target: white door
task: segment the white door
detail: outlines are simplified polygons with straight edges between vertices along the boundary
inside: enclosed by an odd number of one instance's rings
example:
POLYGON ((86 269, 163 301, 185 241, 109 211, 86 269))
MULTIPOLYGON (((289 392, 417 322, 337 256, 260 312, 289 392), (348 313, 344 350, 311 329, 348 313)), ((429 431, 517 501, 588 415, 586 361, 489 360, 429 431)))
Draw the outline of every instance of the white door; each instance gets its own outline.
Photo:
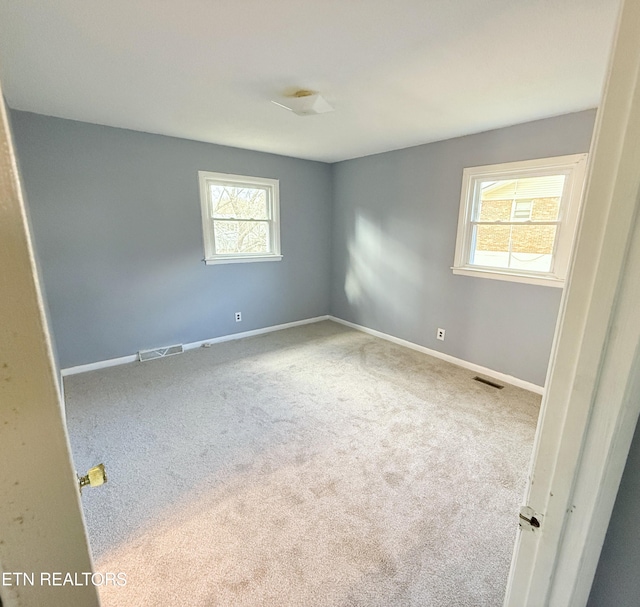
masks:
POLYGON ((626 0, 623 4, 605 94, 598 113, 582 219, 571 276, 564 297, 542 409, 525 503, 532 509, 541 524, 539 528, 524 526, 517 540, 505 602, 507 607, 583 607, 586 603, 640 409, 640 317, 638 305, 640 298, 640 75, 640 1, 626 0))
POLYGON ((29 232, 2 94, 0 90, 0 497, 0 596, 4 607, 71 607, 93 607, 99 604, 96 588, 91 585, 75 585, 76 579, 83 583, 92 567, 75 474, 71 460, 47 326, 29 232), (72 574, 74 584, 62 583, 67 573, 72 574))

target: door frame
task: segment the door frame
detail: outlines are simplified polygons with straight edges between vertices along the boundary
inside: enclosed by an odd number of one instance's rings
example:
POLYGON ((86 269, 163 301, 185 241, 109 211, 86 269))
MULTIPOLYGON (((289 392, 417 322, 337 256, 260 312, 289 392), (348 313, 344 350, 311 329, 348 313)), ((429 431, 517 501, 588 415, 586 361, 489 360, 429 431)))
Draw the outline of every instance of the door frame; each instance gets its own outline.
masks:
POLYGON ((518 534, 504 603, 505 607, 583 607, 587 601, 640 410, 640 317, 637 313, 637 303, 640 299, 640 57, 640 1, 626 0, 622 5, 603 100, 598 113, 590 157, 590 169, 573 263, 561 307, 524 503, 532 508, 542 522, 540 529, 525 526, 518 534))

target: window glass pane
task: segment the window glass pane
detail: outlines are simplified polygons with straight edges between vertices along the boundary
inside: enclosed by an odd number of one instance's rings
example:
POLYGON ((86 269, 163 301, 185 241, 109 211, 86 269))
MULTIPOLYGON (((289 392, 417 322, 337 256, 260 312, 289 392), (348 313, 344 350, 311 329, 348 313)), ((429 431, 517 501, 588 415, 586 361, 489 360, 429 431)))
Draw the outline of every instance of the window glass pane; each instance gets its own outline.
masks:
POLYGON ((558 219, 559 207, 566 177, 565 175, 552 175, 546 176, 495 181, 480 181, 480 193, 474 219, 478 221, 496 221, 523 220, 554 221, 558 219), (525 210, 530 205, 530 216, 525 210))
POLYGON ((508 199, 496 200, 481 198, 476 220, 483 221, 511 221, 511 216, 513 203, 512 199, 508 199))
POLYGON ((557 221, 559 218, 559 213, 561 197, 553 197, 539 198, 532 201, 533 205, 531 213, 531 221, 557 221))
POLYGON ((511 226, 484 225, 476 226, 474 237, 470 263, 474 265, 505 268, 508 268, 508 255, 510 243, 511 226))
POLYGON ((211 184, 210 187, 210 193, 212 205, 213 218, 244 219, 260 219, 264 220, 269 219, 266 189, 260 188, 238 187, 218 185, 211 184))
POLYGON ((251 254, 270 253, 269 225, 267 222, 249 221, 214 221, 214 233, 216 254, 227 254, 242 253, 251 254))
POLYGON ((547 272, 551 271, 552 262, 557 226, 515 225, 504 226, 488 225, 475 226, 470 264, 474 265, 504 269, 525 270, 535 272, 547 272))

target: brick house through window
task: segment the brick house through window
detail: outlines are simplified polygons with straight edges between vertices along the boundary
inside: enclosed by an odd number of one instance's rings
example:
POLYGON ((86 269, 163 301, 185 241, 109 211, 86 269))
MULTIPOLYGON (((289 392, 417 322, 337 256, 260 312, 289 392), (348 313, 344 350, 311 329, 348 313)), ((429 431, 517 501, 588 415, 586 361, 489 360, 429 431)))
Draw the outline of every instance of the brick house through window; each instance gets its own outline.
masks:
POLYGON ((478 217, 480 221, 503 222, 522 222, 522 225, 480 225, 477 230, 474 253, 474 262, 479 265, 497 265, 498 259, 504 259, 504 267, 516 267, 520 264, 544 271, 550 268, 556 236, 557 225, 534 225, 538 221, 557 221, 564 182, 564 175, 554 175, 483 183, 478 217))

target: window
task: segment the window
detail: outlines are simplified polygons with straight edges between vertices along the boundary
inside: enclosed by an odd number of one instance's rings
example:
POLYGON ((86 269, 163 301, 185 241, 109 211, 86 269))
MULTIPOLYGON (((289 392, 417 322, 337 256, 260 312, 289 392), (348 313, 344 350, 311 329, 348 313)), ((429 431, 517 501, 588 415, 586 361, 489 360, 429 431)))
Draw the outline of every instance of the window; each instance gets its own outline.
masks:
POLYGON ((464 169, 455 257, 453 272, 458 274, 562 287, 566 276, 575 233, 586 170, 587 153, 575 155, 469 168, 464 169))
POLYGON ((205 263, 210 264, 248 262, 257 261, 274 261, 282 259, 280 248, 279 223, 279 180, 219 173, 199 171, 199 176, 205 255, 205 263))
POLYGON ((532 215, 533 204, 533 200, 525 201, 521 201, 513 200, 513 212, 511 217, 514 221, 517 220, 523 221, 530 220, 532 215))

